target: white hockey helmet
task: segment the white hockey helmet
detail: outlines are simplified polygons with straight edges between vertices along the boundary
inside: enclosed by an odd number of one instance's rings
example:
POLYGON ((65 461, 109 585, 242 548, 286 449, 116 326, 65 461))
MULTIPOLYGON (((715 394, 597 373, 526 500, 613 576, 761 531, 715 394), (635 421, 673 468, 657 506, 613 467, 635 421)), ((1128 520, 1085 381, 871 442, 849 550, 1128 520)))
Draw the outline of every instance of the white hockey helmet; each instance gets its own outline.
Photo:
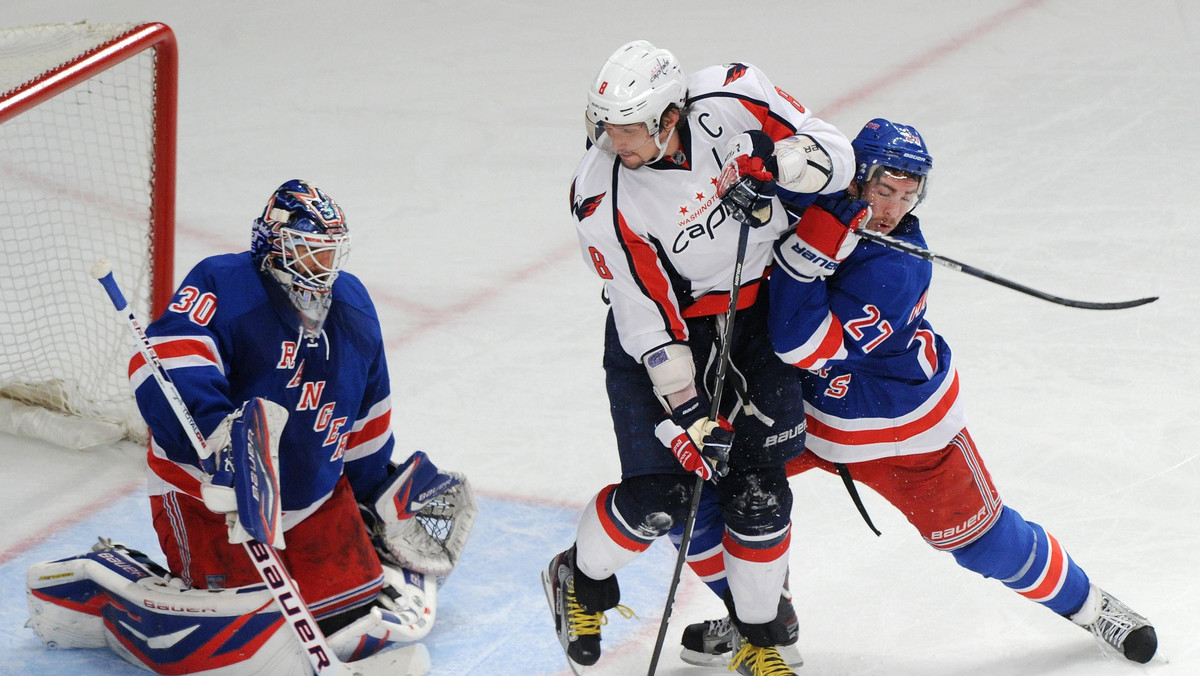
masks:
POLYGON ((652 136, 658 134, 661 116, 672 104, 681 109, 685 106, 687 91, 685 76, 674 55, 665 49, 659 49, 643 39, 624 44, 611 55, 600 70, 589 90, 586 114, 591 140, 596 143, 605 123, 617 125, 644 123, 652 136))

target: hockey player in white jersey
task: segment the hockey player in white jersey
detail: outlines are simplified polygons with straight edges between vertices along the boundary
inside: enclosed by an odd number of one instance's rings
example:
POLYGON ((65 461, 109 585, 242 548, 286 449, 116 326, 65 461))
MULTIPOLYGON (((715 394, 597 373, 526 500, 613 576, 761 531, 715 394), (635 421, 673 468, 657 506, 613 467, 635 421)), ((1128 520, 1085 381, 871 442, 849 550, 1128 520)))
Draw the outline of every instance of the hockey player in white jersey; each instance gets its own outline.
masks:
MULTIPOLYGON (((770 332, 777 355, 802 373, 808 421, 807 452, 787 463, 789 476, 816 468, 864 483, 900 510, 932 548, 950 553, 961 567, 996 581, 1085 628, 1133 662, 1147 663, 1158 649, 1154 626, 1094 583, 1052 534, 1004 503, 968 431, 958 376, 949 345, 925 318, 933 264, 854 234, 861 227, 925 248, 925 241, 913 209, 924 198, 933 161, 918 130, 880 118, 869 121, 853 141, 857 166, 855 179, 845 194, 818 198, 804 211, 793 233, 778 242, 771 288, 770 332)), ((692 625, 683 633, 683 660, 695 664, 723 666, 736 639, 737 627, 722 619, 692 625)), ((689 561, 715 590, 721 590, 722 564, 719 539, 703 532, 720 528, 719 513, 709 509, 698 523, 689 561)), ((795 625, 795 612, 785 592, 779 613, 795 625)), ((795 665, 799 654, 789 649, 785 657, 795 665)))
POLYGON ((576 674, 598 661, 604 612, 620 607, 616 571, 685 520, 696 474, 710 480, 725 520, 731 594, 725 599, 747 641, 734 659, 745 674, 792 673, 778 670, 776 607, 788 560, 791 495, 783 467, 802 449, 804 421, 798 378, 773 356, 766 333, 767 294, 765 274, 772 261, 772 244, 789 226, 775 188, 807 194, 836 192, 847 185, 854 169, 848 138, 816 117, 751 64, 733 63, 706 68, 686 77, 672 53, 640 40, 623 45, 608 59, 589 88, 586 121, 591 144, 572 181, 570 203, 585 263, 602 281, 610 304, 603 362, 622 472, 621 482, 602 488, 582 514, 574 545, 554 557, 542 577, 560 641, 576 674), (742 223, 750 227, 730 354, 729 380, 717 419, 710 419, 715 355, 730 295, 742 223))
POLYGON ((147 477, 153 521, 170 572, 119 545, 104 543, 88 554, 34 566, 28 576, 32 626, 47 644, 63 647, 109 645, 129 661, 158 673, 201 673, 228 676, 293 672, 292 665, 309 665, 246 550, 246 520, 277 509, 279 526, 262 545, 273 545, 339 660, 360 661, 386 649, 412 650, 412 675, 429 665, 424 646, 406 646, 428 635, 436 615, 437 585, 457 564, 477 510, 465 475, 441 471, 420 451, 393 463, 389 376, 380 327, 370 298, 360 280, 343 270, 351 236, 342 207, 306 181, 290 180, 275 190, 253 228, 251 251, 213 256, 199 262, 185 277, 167 310, 145 332, 212 455, 199 453, 140 352, 128 369, 139 408, 151 431, 147 477), (256 451, 277 482, 260 481, 239 458, 256 451))

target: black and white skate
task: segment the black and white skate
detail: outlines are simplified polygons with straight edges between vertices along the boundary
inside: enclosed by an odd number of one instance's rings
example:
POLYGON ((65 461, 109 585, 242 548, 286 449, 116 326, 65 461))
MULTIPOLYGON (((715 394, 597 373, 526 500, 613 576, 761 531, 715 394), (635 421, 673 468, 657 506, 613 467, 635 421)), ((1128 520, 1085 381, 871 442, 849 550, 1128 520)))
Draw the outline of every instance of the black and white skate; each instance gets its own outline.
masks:
POLYGON ((1157 651, 1157 637, 1154 628, 1145 617, 1138 614, 1110 594, 1092 584, 1088 596, 1081 610, 1074 614, 1070 619, 1089 631, 1100 640, 1134 662, 1143 664, 1149 662, 1157 651))
POLYGON ((552 559, 547 569, 542 572, 542 581, 560 642, 573 672, 577 675, 583 674, 586 667, 593 665, 598 661, 601 653, 600 644, 600 626, 604 618, 603 613, 585 613, 577 602, 574 589, 574 547, 557 555, 552 559))
MULTIPOLYGON (((727 667, 732 659, 734 648, 740 644, 737 628, 727 615, 720 619, 691 624, 685 627, 681 639, 682 648, 679 659, 689 664, 708 667, 727 667)), ((780 597, 777 622, 781 622, 787 631, 788 639, 776 647, 782 660, 791 668, 797 668, 803 665, 803 660, 798 648, 798 620, 791 602, 790 591, 780 597)))

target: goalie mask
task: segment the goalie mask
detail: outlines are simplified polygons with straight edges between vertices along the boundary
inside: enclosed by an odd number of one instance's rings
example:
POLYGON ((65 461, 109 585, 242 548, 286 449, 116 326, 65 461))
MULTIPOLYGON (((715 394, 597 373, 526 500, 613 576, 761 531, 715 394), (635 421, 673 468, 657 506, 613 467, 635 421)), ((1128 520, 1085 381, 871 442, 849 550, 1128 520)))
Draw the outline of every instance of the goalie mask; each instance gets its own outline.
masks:
POLYGON ((281 185, 270 198, 262 214, 253 224, 251 254, 260 271, 266 272, 282 286, 300 316, 302 326, 306 336, 317 336, 320 332, 332 301, 332 287, 349 254, 350 235, 342 209, 322 191, 304 181, 293 179, 281 185))

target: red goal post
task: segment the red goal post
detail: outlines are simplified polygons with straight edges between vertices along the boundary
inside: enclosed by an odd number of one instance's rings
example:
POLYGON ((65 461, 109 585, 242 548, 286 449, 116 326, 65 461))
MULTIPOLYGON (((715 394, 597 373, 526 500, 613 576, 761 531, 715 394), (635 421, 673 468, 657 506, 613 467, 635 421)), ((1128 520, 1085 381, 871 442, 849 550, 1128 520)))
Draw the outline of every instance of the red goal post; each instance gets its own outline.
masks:
POLYGON ((163 312, 173 290, 177 48, 173 31, 162 23, 99 24, 82 22, 0 28, 0 242, 7 263, 0 271, 0 429, 80 448, 122 437, 143 440, 146 433, 127 383, 127 365, 134 348, 89 272, 97 258, 108 258, 127 292, 132 310, 147 319, 163 312))

